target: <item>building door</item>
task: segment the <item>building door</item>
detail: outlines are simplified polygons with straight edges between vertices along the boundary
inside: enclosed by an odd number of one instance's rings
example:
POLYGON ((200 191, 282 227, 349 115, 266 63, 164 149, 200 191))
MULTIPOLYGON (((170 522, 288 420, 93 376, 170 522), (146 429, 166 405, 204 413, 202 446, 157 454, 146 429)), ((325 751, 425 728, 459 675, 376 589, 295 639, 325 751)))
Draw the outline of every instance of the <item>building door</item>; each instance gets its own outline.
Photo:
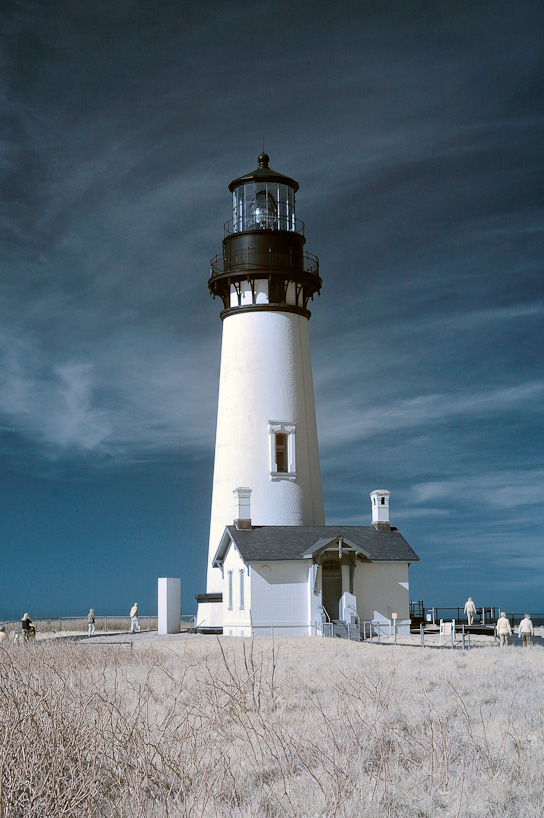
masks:
POLYGON ((337 620, 339 617, 339 604, 342 593, 342 585, 341 566, 339 560, 331 559, 326 559, 322 565, 322 603, 331 620, 337 620))

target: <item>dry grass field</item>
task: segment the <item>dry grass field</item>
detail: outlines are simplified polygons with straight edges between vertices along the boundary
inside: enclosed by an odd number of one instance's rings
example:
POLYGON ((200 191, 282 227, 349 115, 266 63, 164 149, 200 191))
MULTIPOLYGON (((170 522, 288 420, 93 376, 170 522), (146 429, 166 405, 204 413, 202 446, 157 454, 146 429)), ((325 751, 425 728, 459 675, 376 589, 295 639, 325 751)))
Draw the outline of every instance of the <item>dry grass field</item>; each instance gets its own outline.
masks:
POLYGON ((106 644, 98 639, 75 643, 41 642, 0 646, 0 818, 171 818, 186 817, 291 818, 359 817, 364 818, 535 818, 543 815, 544 732, 543 649, 481 647, 470 651, 362 644, 316 638, 254 641, 194 636, 146 637, 129 646, 106 644))

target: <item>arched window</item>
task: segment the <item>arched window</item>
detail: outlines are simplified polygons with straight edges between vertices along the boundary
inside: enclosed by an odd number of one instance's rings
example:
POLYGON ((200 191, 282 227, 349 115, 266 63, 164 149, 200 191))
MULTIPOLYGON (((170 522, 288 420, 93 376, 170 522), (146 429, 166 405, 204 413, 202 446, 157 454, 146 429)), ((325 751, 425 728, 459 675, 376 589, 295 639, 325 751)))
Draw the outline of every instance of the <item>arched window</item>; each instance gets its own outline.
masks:
POLYGON ((340 564, 338 560, 334 559, 325 559, 322 564, 322 570, 325 572, 336 572, 340 571, 340 564))

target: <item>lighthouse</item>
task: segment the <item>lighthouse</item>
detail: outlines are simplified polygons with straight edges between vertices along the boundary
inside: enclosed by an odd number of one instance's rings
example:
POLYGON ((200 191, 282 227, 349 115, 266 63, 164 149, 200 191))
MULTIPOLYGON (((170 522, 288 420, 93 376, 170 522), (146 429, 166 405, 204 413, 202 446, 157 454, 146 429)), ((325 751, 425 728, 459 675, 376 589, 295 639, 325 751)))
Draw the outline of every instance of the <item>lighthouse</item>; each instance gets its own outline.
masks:
POLYGON ((232 181, 228 187, 232 195, 232 217, 225 225, 222 253, 212 259, 208 285, 211 295, 221 301, 222 343, 206 592, 198 595, 197 627, 204 632, 222 629, 222 571, 212 563, 225 528, 236 520, 242 529, 245 523, 244 508, 251 508, 252 526, 323 526, 325 522, 319 456, 309 336, 309 303, 321 289, 318 258, 305 250, 304 224, 296 216, 295 197, 300 185, 293 179, 271 169, 267 154, 260 154, 257 169, 232 181))

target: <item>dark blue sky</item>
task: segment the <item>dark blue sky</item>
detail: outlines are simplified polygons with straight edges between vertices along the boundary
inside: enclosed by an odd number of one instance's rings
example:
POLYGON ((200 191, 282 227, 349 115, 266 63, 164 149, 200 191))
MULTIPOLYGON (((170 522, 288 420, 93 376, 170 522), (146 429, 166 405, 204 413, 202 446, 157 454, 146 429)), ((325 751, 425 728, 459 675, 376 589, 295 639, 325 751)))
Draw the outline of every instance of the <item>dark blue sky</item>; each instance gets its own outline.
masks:
POLYGON ((3 0, 0 63, 0 531, 1 565, 0 618, 62 614, 125 613, 136 598, 143 614, 156 611, 156 577, 181 575, 183 608, 190 613, 205 580, 220 342, 219 306, 206 292, 210 258, 220 251, 223 224, 230 216, 229 180, 255 168, 264 138, 273 168, 300 181, 296 214, 306 222, 307 249, 320 257, 323 288, 310 324, 327 523, 369 524, 371 489, 391 490, 391 518, 422 559, 411 571, 411 597, 432 605, 462 605, 469 594, 480 604, 544 611, 543 317, 542 251, 544 8, 541 2, 297 2, 98 0, 3 0))

